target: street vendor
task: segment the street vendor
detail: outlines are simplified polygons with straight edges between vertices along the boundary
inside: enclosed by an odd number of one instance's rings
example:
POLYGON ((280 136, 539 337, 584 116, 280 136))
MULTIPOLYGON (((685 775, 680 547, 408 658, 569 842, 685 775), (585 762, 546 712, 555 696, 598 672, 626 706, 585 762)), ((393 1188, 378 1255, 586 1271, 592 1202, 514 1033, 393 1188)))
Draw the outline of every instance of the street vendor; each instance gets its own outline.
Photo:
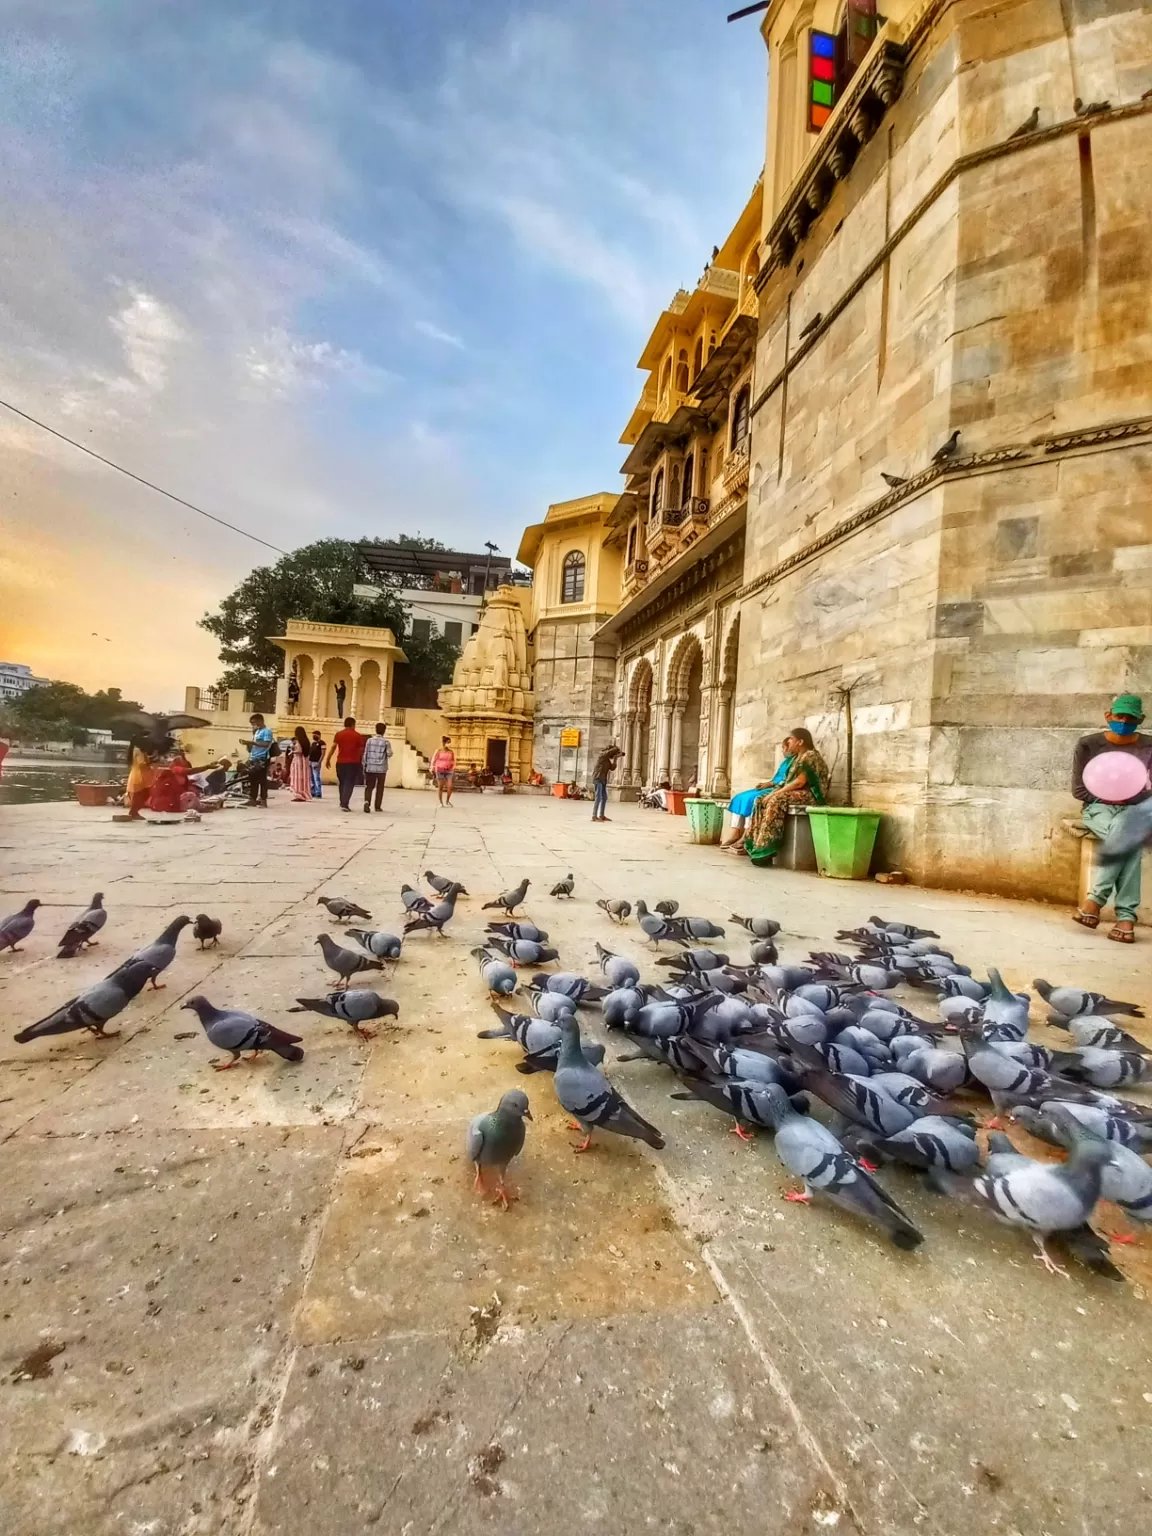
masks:
MULTIPOLYGON (((1139 731, 1145 717, 1141 698, 1133 694, 1119 694, 1105 713, 1105 729, 1080 737, 1073 752, 1072 792, 1083 805, 1082 823, 1094 837, 1103 840, 1127 808, 1147 800, 1152 793, 1148 785, 1126 799, 1115 803, 1097 798, 1084 782, 1085 767, 1103 753, 1123 752, 1135 756, 1146 769, 1146 777, 1152 773, 1152 737, 1139 731)), ((1098 925, 1102 909, 1111 902, 1116 920, 1107 937, 1117 942, 1132 943, 1141 896, 1142 846, 1138 846, 1121 859, 1109 861, 1097 860, 1090 893, 1073 917, 1077 923, 1094 930, 1098 925)))

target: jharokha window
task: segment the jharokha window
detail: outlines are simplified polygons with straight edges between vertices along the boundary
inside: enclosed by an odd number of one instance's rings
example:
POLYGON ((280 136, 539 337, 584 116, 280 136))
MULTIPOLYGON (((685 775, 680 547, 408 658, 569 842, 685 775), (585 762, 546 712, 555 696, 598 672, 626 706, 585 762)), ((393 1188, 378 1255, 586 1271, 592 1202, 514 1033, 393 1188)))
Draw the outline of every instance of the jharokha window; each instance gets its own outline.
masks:
POLYGON ((563 566, 561 601, 565 603, 577 603, 583 601, 585 588, 585 556, 577 551, 571 551, 564 557, 563 566))
POLYGON ((876 0, 847 0, 839 30, 836 34, 811 30, 809 41, 808 130, 818 133, 824 126, 855 72, 867 54, 883 20, 878 14, 876 0))
POLYGON ((750 426, 750 387, 746 384, 740 389, 733 403, 731 420, 730 447, 734 451, 748 435, 750 426))

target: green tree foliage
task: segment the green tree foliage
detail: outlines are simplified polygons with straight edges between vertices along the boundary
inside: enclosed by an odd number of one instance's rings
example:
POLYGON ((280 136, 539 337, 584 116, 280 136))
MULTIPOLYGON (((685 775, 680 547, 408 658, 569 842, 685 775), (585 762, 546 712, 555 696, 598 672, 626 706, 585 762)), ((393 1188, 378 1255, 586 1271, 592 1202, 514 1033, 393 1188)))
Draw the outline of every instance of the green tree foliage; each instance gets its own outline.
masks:
POLYGON ((144 708, 140 702, 123 698, 120 688, 110 688, 90 694, 77 685, 63 681, 53 681, 28 690, 10 703, 4 716, 14 738, 28 742, 70 740, 82 745, 92 729, 116 729, 116 717, 126 711, 138 711, 144 708))
MULTIPOLYGON (((357 543, 328 538, 302 547, 270 565, 254 569, 212 614, 206 615, 199 623, 220 641, 220 658, 225 667, 216 684, 220 688, 244 688, 253 704, 266 709, 274 705, 276 681, 283 672, 283 652, 268 642, 267 636, 282 635, 290 618, 329 623, 369 625, 391 629, 409 656, 409 666, 397 668, 397 698, 409 703, 412 689, 426 693, 450 678, 457 650, 438 636, 427 642, 415 642, 407 636, 407 619, 396 582, 375 573, 368 579, 357 543), (367 583, 381 590, 376 598, 357 597, 354 586, 367 583)), ((403 535, 393 542, 430 550, 444 547, 433 540, 403 535)))

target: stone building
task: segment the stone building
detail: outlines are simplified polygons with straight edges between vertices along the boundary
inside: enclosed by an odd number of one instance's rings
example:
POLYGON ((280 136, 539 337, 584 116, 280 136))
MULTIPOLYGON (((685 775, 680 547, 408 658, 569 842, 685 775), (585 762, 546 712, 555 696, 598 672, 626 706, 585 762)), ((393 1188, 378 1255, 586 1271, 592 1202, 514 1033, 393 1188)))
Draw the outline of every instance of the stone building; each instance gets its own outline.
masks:
POLYGON ((638 363, 648 378, 621 439, 630 449, 623 466, 625 489, 609 519, 624 549, 621 607, 596 630, 596 644, 617 650, 615 735, 627 754, 619 777, 625 793, 668 778, 676 788, 697 784, 719 793, 727 792, 739 624, 736 597, 742 582, 749 468, 752 387, 763 188, 758 181, 736 223, 691 293, 681 289, 659 317, 638 363))
MULTIPOLYGON (((888 0, 881 23, 870 0, 772 0, 763 21, 771 82, 751 439, 751 473, 735 674, 734 781, 745 785, 764 775, 785 728, 807 721, 844 782, 843 689, 851 689, 855 727, 855 801, 884 811, 883 856, 924 882, 1049 897, 1074 896, 1078 854, 1060 823, 1075 807, 1067 792, 1071 746, 1118 690, 1152 691, 1152 99, 1152 12, 1130 0, 888 0)), ((664 708, 677 689, 676 640, 650 663, 664 708)), ((639 616, 632 600, 611 620, 626 647, 639 616)), ((621 708, 639 710, 633 670, 622 676, 621 708)))
POLYGON ((454 669, 453 680, 439 690, 439 705, 444 721, 444 732, 452 737, 458 768, 466 769, 473 763, 500 776, 507 765, 515 783, 526 782, 532 771, 534 696, 532 689, 533 648, 529 640, 526 616, 531 613, 532 590, 505 584, 489 597, 482 611, 479 629, 468 639, 454 669))
POLYGON ((535 709, 534 764, 549 779, 588 781, 598 753, 613 740, 617 645, 596 637, 598 628, 620 607, 623 543, 622 531, 611 522, 620 498, 616 493, 603 493, 551 505, 543 522, 525 529, 516 558, 534 571, 530 630, 535 654, 534 677, 535 709))

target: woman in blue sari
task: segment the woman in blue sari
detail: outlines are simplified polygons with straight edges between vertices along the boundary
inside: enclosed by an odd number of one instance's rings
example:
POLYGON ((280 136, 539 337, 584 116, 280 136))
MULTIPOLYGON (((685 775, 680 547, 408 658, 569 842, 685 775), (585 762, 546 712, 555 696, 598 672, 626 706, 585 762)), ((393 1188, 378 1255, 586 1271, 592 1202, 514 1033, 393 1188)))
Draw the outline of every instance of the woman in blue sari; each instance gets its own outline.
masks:
POLYGON ((758 800, 786 783, 794 760, 791 737, 786 737, 783 743, 784 758, 771 780, 760 782, 756 787, 739 793, 730 800, 728 808, 731 819, 730 835, 720 844, 726 849, 742 846, 745 835, 745 826, 758 800))

